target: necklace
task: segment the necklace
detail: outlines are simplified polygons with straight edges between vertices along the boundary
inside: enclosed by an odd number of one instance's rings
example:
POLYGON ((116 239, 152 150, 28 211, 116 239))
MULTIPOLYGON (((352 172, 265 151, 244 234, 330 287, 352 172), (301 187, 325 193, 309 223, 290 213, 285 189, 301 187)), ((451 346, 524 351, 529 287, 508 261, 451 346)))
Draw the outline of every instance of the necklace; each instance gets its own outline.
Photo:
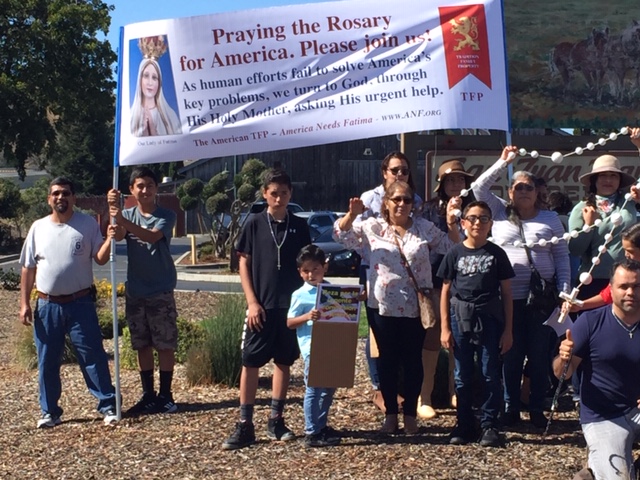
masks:
POLYGON ((266 211, 267 217, 267 222, 269 226, 271 235, 277 250, 277 267, 279 271, 281 268, 281 256, 280 254, 281 248, 286 240, 289 224, 289 215, 287 212, 286 219, 286 226, 285 230, 284 235, 281 242, 278 244, 275 233, 273 229, 271 219, 275 222, 276 220, 266 211))
POLYGON ((639 324, 640 326, 640 322, 636 322, 633 326, 633 327, 629 328, 625 323, 621 321, 617 315, 612 311, 614 317, 619 325, 626 330, 629 335, 629 338, 632 339, 635 331, 638 327, 639 324))

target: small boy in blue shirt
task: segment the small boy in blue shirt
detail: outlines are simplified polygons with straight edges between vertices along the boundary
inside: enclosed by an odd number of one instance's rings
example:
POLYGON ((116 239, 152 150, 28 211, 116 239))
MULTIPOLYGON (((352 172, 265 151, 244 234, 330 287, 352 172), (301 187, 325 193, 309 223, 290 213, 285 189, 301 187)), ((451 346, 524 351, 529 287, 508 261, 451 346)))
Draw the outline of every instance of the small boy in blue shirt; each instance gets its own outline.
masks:
POLYGON ((305 367, 305 380, 306 388, 303 405, 305 418, 305 447, 320 447, 333 446, 340 443, 340 439, 333 434, 333 430, 327 426, 328 412, 333 400, 335 388, 308 387, 308 380, 311 340, 313 323, 320 318, 320 311, 315 308, 317 292, 317 287, 323 280, 327 265, 324 252, 314 244, 305 246, 301 249, 296 259, 298 270, 305 283, 302 287, 293 292, 287 317, 287 326, 292 329, 296 329, 298 343, 305 367))

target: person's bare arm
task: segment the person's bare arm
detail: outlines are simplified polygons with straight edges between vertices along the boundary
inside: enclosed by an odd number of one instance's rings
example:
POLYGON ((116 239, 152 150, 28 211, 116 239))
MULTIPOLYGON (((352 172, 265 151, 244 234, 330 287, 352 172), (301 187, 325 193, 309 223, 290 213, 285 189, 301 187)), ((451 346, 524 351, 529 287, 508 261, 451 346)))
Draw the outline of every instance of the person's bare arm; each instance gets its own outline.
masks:
POLYGON ((571 332, 568 328, 566 331, 566 338, 561 343, 559 349, 559 353, 555 358, 553 362, 553 369, 554 375, 558 378, 560 378, 567 362, 570 362, 566 374, 565 378, 569 378, 576 369, 583 359, 574 355, 573 352, 574 343, 571 336, 571 332))
POLYGON ((142 241, 151 244, 155 243, 164 237, 164 233, 158 229, 146 229, 132 222, 124 217, 120 208, 114 205, 109 206, 110 215, 116 219, 116 223, 135 236, 142 241))
POLYGON ((21 323, 28 326, 32 324, 33 316, 30 301, 31 294, 35 282, 36 272, 36 268, 32 268, 22 267, 21 274, 21 278, 20 303, 21 303, 19 315, 21 323))
POLYGON ((262 325, 266 318, 266 314, 257 297, 253 288, 251 268, 251 256, 247 254, 240 254, 239 259, 239 271, 242 288, 248 305, 247 320, 247 324, 250 330, 260 331, 262 329, 262 325))
POLYGON ((441 327, 441 343, 442 347, 449 350, 453 348, 454 344, 450 321, 450 298, 451 280, 444 279, 442 287, 440 301, 441 327))

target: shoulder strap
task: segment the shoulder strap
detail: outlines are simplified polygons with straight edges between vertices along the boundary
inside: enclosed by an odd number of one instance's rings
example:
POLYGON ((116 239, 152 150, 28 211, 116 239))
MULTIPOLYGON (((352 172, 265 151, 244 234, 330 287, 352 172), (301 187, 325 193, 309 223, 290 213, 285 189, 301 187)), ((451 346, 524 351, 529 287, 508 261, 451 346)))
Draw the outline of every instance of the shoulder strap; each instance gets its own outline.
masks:
POLYGON ((526 244, 526 239, 524 233, 523 227, 521 221, 519 221, 519 229, 523 244, 529 263, 530 268, 532 271, 536 269, 535 268, 531 254, 529 247, 526 244))
POLYGON ((416 291, 420 292, 421 290, 418 285, 417 281, 403 252, 397 237, 398 236, 393 227, 391 227, 393 231, 393 237, 400 254, 401 258, 402 264, 406 270, 411 280, 416 291))

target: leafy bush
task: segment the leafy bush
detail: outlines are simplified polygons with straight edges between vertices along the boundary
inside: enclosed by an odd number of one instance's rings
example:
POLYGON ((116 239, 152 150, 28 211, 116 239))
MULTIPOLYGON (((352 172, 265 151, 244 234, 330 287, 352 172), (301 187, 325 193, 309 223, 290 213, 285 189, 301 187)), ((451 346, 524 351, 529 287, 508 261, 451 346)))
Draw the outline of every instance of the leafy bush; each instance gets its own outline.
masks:
MULTIPOLYGON (((97 290, 97 298, 100 300, 110 300, 112 297, 112 286, 110 281, 106 279, 102 279, 100 280, 94 280, 94 284, 97 290)), ((116 295, 119 297, 123 297, 125 294, 125 287, 124 283, 121 283, 116 286, 116 295)))
MULTIPOLYGON (((102 334, 102 339, 113 339, 113 312, 110 310, 98 310, 98 318, 99 324, 102 334)), ((124 315, 118 315, 118 336, 122 336, 124 327, 126 326, 126 320, 124 315)))
POLYGON ((207 383, 212 382, 225 384, 229 386, 237 386, 242 366, 241 352, 240 347, 244 322, 246 314, 246 303, 243 295, 225 295, 220 297, 216 315, 201 322, 204 333, 204 342, 190 351, 187 364, 187 377, 190 382, 197 383, 207 383))
MULTIPOLYGON (((178 346, 175 353, 176 363, 185 363, 187 358, 187 352, 196 345, 204 343, 204 333, 201 324, 180 318, 179 318, 177 319, 178 335, 178 346)), ((137 352, 131 347, 131 337, 129 329, 125 324, 122 334, 122 346, 120 352, 120 365, 126 369, 138 369, 137 352)), ((154 351, 155 361, 157 366, 157 355, 154 351)))
POLYGON ((12 268, 6 271, 0 267, 0 284, 4 290, 19 290, 20 286, 20 282, 21 276, 12 268))

